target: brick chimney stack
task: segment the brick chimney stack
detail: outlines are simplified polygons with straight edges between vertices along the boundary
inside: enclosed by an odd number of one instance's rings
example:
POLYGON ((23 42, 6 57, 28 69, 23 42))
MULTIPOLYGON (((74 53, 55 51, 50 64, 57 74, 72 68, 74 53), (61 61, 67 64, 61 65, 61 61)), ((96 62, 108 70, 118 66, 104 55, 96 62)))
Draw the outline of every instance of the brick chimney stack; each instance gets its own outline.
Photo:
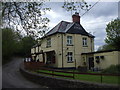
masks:
POLYGON ((79 13, 75 12, 76 13, 72 15, 72 21, 80 24, 80 18, 79 13))

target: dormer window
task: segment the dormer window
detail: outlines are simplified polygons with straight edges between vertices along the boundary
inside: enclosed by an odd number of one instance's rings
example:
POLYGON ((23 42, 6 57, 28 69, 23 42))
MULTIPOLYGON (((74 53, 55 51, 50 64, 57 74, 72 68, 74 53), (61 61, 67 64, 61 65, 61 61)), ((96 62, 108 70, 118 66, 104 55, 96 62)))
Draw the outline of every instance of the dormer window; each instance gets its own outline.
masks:
POLYGON ((72 45, 72 36, 67 36, 67 45, 72 45))
POLYGON ((86 47, 87 45, 87 38, 83 38, 82 40, 83 42, 83 46, 86 47))
POLYGON ((51 47, 51 38, 47 38, 47 43, 46 47, 51 47))

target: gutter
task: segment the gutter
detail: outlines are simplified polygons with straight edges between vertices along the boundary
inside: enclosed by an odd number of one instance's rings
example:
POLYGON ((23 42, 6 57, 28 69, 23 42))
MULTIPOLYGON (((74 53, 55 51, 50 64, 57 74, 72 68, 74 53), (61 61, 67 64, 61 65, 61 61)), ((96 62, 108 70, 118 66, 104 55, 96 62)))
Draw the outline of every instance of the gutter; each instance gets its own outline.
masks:
POLYGON ((62 45, 62 69, 64 65, 63 64, 63 34, 61 34, 61 40, 62 38, 61 42, 62 40, 61 45, 62 43, 61 47, 62 45))

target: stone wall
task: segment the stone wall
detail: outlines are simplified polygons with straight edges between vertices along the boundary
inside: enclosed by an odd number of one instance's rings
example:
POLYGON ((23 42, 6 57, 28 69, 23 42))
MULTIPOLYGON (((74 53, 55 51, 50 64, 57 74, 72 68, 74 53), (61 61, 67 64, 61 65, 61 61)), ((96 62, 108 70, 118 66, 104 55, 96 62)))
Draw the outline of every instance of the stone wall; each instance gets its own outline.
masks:
POLYGON ((21 66, 20 69, 20 71, 23 75, 24 76, 28 79, 36 83, 40 83, 38 84, 52 88, 109 88, 110 90, 112 89, 116 90, 114 89, 119 89, 117 85, 113 85, 103 84, 93 83, 85 81, 74 80, 58 78, 50 76, 47 76, 35 73, 30 72, 26 70, 21 66))

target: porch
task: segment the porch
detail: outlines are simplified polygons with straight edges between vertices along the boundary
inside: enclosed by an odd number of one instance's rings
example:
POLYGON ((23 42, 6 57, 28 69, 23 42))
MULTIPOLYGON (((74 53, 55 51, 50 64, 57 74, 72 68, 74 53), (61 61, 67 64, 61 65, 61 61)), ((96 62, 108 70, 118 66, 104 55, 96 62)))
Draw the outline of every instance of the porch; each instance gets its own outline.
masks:
POLYGON ((31 57, 30 58, 26 58, 26 60, 24 60, 24 65, 26 69, 37 69, 47 66, 45 67, 50 66, 54 64, 55 64, 56 59, 55 55, 55 51, 54 50, 42 52, 44 51, 42 49, 40 52, 31 54, 31 57))

